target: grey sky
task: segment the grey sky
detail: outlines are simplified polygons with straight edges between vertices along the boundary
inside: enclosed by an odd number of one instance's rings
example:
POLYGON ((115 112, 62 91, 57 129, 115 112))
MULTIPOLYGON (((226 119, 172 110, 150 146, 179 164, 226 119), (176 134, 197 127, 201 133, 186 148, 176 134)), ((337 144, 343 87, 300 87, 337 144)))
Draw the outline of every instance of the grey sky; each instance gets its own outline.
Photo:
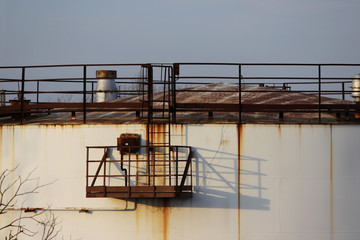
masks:
POLYGON ((109 0, 0 0, 0 65, 27 65, 89 63, 168 62, 190 61, 213 62, 288 62, 323 63, 327 62, 346 63, 360 63, 360 0, 199 0, 129 0, 125 1, 109 0))

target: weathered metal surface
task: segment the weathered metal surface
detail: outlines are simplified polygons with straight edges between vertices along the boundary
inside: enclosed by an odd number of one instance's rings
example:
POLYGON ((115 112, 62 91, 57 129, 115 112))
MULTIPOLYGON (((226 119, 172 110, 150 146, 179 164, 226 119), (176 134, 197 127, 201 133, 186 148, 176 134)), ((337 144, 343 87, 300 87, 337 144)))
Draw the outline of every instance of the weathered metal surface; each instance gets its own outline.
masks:
POLYGON ((125 153, 138 153, 140 149, 139 147, 136 147, 141 145, 140 140, 140 135, 138 134, 122 133, 118 139, 117 137, 117 147, 118 151, 121 151, 125 153))
MULTIPOLYGON (((79 119, 82 123, 107 122, 111 121, 111 116, 115 118, 120 116, 125 123, 130 115, 134 119, 155 123, 161 121, 165 122, 169 119, 172 123, 208 120, 208 115, 198 113, 204 111, 210 112, 211 121, 250 122, 256 120, 260 121, 285 122, 334 122, 354 120, 354 116, 359 113, 358 107, 350 101, 346 101, 354 91, 348 91, 347 87, 351 82, 348 73, 338 77, 333 72, 327 73, 327 69, 334 69, 342 67, 359 67, 360 64, 277 64, 225 63, 177 63, 172 64, 121 64, 38 66, 0 67, 1 70, 18 69, 21 73, 21 79, 1 78, 0 83, 21 83, 20 97, 21 103, 19 108, 0 107, 0 116, 4 117, 14 114, 20 114, 20 124, 36 122, 35 118, 29 119, 26 114, 81 112, 83 117, 79 119), (93 101, 93 94, 104 94, 103 89, 93 90, 94 79, 88 73, 90 67, 114 66, 126 68, 138 67, 141 73, 138 77, 122 76, 115 78, 124 89, 117 89, 113 80, 111 90, 107 89, 106 94, 125 96, 111 108, 107 105, 90 106, 89 100, 93 101), (30 77, 28 69, 42 69, 51 69, 56 68, 62 69, 75 68, 81 68, 83 77, 43 78, 30 77), (51 105, 48 109, 45 105, 39 105, 39 95, 58 94, 82 95, 82 100, 74 107, 70 104, 51 105), (300 71, 288 76, 281 71, 277 75, 261 76, 244 76, 245 70, 253 67, 274 68, 299 67, 300 71), (41 82, 49 82, 67 84, 73 84, 82 83, 82 88, 59 91, 55 90, 39 91, 41 82), (232 67, 231 77, 221 71, 217 74, 211 76, 212 69, 219 66, 227 68, 232 67), (25 96, 36 95, 36 106, 25 107, 24 103, 25 96), (317 71, 309 75, 301 76, 301 69, 306 67, 317 71), (225 110, 214 107, 213 103, 233 104, 225 110), (184 72, 189 66, 198 68, 197 74, 184 72), (26 83, 36 82, 36 89, 25 89, 26 83), (259 87, 254 87, 255 80, 265 81, 258 83, 259 87), (121 103, 129 103, 129 107, 124 107, 121 103), (206 104, 206 109, 200 106, 199 103, 206 104), (325 97, 331 94, 334 98, 325 97), (187 104, 195 104, 190 108, 187 104), (292 86, 298 87, 292 90, 292 86), (271 105, 271 111, 267 108, 271 105), (130 106, 135 103, 139 105, 130 106), (223 83, 213 83, 218 81, 223 83)), ((54 123, 54 119, 62 118, 64 122, 68 123, 64 114, 58 114, 45 117, 40 115, 41 119, 38 123, 54 123)), ((105 82, 108 77, 116 77, 113 71, 103 70, 96 77, 103 77, 105 82)), ((15 94, 15 90, 5 90, 5 98, 15 94)), ((5 118, 0 120, 2 124, 12 122, 5 118)))
MULTIPOLYGON (((126 124, 122 125, 34 125, 0 126, 0 166, 2 170, 19 165, 18 170, 20 174, 26 174, 30 170, 37 166, 36 174, 42 183, 55 182, 28 198, 19 201, 19 208, 45 208, 50 204, 62 225, 62 234, 73 238, 92 239, 118 239, 120 234, 128 239, 239 239, 244 240, 267 239, 294 239, 327 240, 360 239, 360 233, 358 225, 360 218, 358 207, 360 197, 358 173, 360 169, 358 158, 360 151, 358 144, 360 129, 357 125, 315 125, 209 124, 172 125, 172 144, 187 145, 194 147, 194 193, 191 199, 170 200, 151 199, 132 201, 103 198, 86 198, 85 193, 86 182, 85 147, 103 145, 107 146, 116 145, 116 139, 120 134, 130 132, 146 136, 146 124, 126 124), (80 213, 72 209, 90 209, 91 214, 80 213)), ((118 156, 118 150, 108 152, 110 160, 118 156)), ((9 215, 2 215, 1 224, 12 217, 11 210, 9 215)), ((107 168, 108 173, 113 173, 119 169, 113 166, 107 168)), ((100 160, 104 152, 101 148, 97 154, 100 160)))
MULTIPOLYGON (((316 95, 306 94, 297 92, 279 91, 269 88, 256 88, 244 87, 249 92, 243 92, 241 109, 244 119, 270 120, 275 121, 279 120, 278 113, 281 112, 284 120, 293 121, 305 121, 317 118, 319 107, 317 103, 318 99, 316 95)), ((233 121, 237 121, 238 113, 240 105, 235 103, 239 96, 236 84, 225 84, 221 83, 197 87, 190 90, 177 92, 177 101, 176 108, 178 120, 184 122, 192 122, 197 120, 208 119, 207 112, 215 112, 211 120, 220 122, 224 120, 233 121)), ((119 122, 125 122, 131 120, 136 120, 136 112, 148 107, 148 103, 140 103, 138 97, 133 97, 114 102, 100 103, 87 103, 87 118, 89 123, 94 122, 104 122, 108 121, 119 122)), ((341 121, 352 120, 345 117, 360 110, 360 105, 349 102, 344 100, 322 97, 322 103, 320 106, 320 110, 323 114, 323 119, 335 122, 338 120, 336 114, 343 114, 341 121)), ((81 111, 83 105, 80 103, 50 103, 46 104, 37 104, 25 105, 24 108, 28 113, 36 113, 77 112, 81 111)), ((52 122, 54 121, 67 123, 71 119, 69 115, 63 114, 52 114, 43 116, 40 118, 29 119, 26 121, 32 123, 52 122)), ((150 108, 151 121, 156 121, 163 120, 168 123, 170 116, 156 120, 153 115, 155 112, 163 113, 161 106, 162 102, 154 100, 163 96, 160 92, 153 95, 154 102, 150 108)), ((6 106, 1 109, 1 114, 16 114, 19 110, 21 106, 6 106)), ((138 119, 139 123, 144 120, 138 119)))

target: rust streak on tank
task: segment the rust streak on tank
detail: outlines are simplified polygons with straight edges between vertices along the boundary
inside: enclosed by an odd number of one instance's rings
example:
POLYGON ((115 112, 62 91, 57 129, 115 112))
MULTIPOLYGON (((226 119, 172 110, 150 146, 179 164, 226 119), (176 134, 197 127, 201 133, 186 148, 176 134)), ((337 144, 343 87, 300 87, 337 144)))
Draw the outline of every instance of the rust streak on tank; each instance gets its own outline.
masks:
POLYGON ((154 132, 156 132, 154 138, 155 136, 156 140, 156 143, 161 143, 161 134, 157 133, 157 132, 161 132, 162 130, 162 129, 161 125, 155 124, 154 127, 154 132))
POLYGON ((15 163, 15 148, 16 150, 15 143, 16 143, 15 138, 15 126, 13 126, 12 129, 12 157, 11 155, 12 159, 12 164, 11 168, 14 169, 16 164, 15 163))
POLYGON ((278 128, 278 134, 280 141, 281 139, 282 134, 280 133, 282 133, 282 129, 280 123, 277 128, 278 128))
POLYGON ((332 125, 330 125, 330 239, 333 240, 334 238, 334 216, 333 207, 334 203, 333 198, 334 196, 333 187, 333 136, 332 125))
POLYGON ((184 125, 183 124, 179 125, 181 126, 181 145, 184 145, 184 136, 185 138, 184 133, 184 125))
POLYGON ((164 199, 163 202, 163 239, 166 240, 168 239, 169 216, 169 201, 168 199, 164 199))
POLYGON ((241 180, 240 176, 241 172, 241 153, 243 141, 243 126, 242 124, 238 124, 237 127, 237 139, 238 159, 237 158, 238 164, 237 162, 238 168, 237 174, 238 190, 238 239, 240 240, 240 223, 241 201, 241 193, 240 188, 241 190, 240 184, 241 186, 241 180))
POLYGON ((136 158, 136 184, 138 187, 139 183, 139 155, 137 154, 135 154, 136 158))
POLYGON ((2 161, 3 157, 2 152, 3 144, 2 140, 3 142, 3 128, 4 127, 0 126, 0 169, 2 169, 2 161))

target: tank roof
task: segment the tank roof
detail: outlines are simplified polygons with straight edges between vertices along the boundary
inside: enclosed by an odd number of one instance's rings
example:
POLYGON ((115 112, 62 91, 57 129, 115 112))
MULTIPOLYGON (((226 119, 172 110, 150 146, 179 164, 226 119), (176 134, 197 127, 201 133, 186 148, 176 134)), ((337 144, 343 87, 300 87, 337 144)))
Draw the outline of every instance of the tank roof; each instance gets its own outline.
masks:
MULTIPOLYGON (((247 108, 242 113, 242 121, 253 123, 317 123, 318 113, 316 107, 303 111, 295 109, 292 111, 291 107, 298 106, 304 107, 318 104, 319 100, 318 95, 265 86, 258 86, 258 87, 242 84, 241 87, 241 100, 243 107, 247 108), (275 107, 280 105, 286 108, 288 112, 283 112, 275 107), (261 111, 262 106, 268 107, 261 111), (275 106, 272 110, 269 106, 275 106), (282 114, 279 118, 279 113, 282 114)), ((176 93, 176 104, 180 107, 176 113, 176 123, 237 123, 239 120, 239 114, 237 109, 239 98, 239 88, 237 83, 218 83, 206 84, 188 88, 178 89, 176 93)), ((87 123, 92 124, 102 124, 147 123, 147 117, 136 116, 136 111, 141 109, 135 106, 134 109, 128 109, 124 111, 92 111, 89 107, 86 115, 87 123)), ((69 112, 53 112, 49 113, 45 111, 43 112, 31 113, 31 115, 26 117, 25 124, 82 124, 83 113, 76 111, 75 117, 69 112)), ((136 96, 123 98, 104 103, 104 105, 109 104, 116 106, 116 104, 136 106, 141 106, 143 100, 148 98, 147 93, 143 96, 136 96)), ((354 102, 335 98, 325 97, 321 97, 321 105, 346 106, 356 106, 354 102)), ((339 123, 339 117, 334 110, 330 110, 322 113, 322 120, 326 122, 335 123, 339 123)), ((161 109, 164 102, 160 100, 164 97, 164 92, 153 93, 153 109, 161 109)), ((8 125, 19 124, 19 121, 13 119, 9 116, 4 116, 0 119, 0 123, 8 125)), ((350 115, 345 116, 344 111, 337 111, 343 113, 343 117, 340 122, 349 122, 353 123, 356 120, 350 115)), ((168 93, 165 93, 165 100, 169 98, 168 93)), ((160 113, 155 113, 155 116, 160 113)))

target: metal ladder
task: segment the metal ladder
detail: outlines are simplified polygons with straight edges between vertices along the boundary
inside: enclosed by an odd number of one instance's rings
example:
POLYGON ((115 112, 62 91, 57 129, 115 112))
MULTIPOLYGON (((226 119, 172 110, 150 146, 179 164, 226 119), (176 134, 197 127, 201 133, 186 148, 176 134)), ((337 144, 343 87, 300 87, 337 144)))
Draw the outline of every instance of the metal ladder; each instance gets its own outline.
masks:
POLYGON ((148 112, 147 135, 147 147, 148 161, 149 185, 154 186, 159 184, 158 182, 164 181, 163 185, 171 181, 171 176, 168 176, 168 180, 166 180, 165 174, 170 175, 171 167, 170 158, 171 160, 171 153, 170 149, 171 143, 171 131, 172 109, 172 66, 156 65, 147 66, 147 96, 148 112), (164 173, 167 169, 170 173, 164 173))

